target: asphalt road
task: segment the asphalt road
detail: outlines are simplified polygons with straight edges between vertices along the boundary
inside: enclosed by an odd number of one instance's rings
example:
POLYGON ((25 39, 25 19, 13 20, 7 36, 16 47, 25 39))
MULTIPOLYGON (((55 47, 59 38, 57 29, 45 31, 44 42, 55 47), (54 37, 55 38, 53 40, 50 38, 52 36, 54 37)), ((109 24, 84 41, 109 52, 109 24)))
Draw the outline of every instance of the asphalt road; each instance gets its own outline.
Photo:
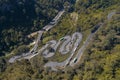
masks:
POLYGON ((113 17, 112 16, 116 14, 116 11, 113 11, 109 13, 107 17, 108 21, 109 20, 113 17))
MULTIPOLYGON (((75 58, 72 59, 74 53, 74 51, 71 51, 71 53, 73 53, 73 54, 71 54, 71 56, 67 59, 64 61, 60 63, 57 62, 52 62, 52 61, 48 62, 47 64, 46 63, 44 67, 51 67, 52 70, 57 71, 57 68, 65 68, 68 65, 72 66, 72 67, 75 66, 80 60, 82 55, 89 43, 95 34, 103 26, 104 23, 102 23, 101 22, 96 25, 95 28, 96 26, 99 26, 99 28, 98 29, 96 29, 96 31, 94 33, 92 33, 87 37, 86 41, 84 43, 82 46, 78 51, 77 55, 75 56, 75 58)), ((115 13, 115 12, 112 12, 108 14, 107 19, 109 21, 115 13)), ((73 48, 73 50, 76 49, 76 47, 73 48)), ((73 39, 72 41, 75 40, 73 39)), ((75 45, 78 44, 76 43, 75 45)), ((65 44, 63 46, 65 46, 65 44)), ((77 41, 76 41, 77 42, 77 41)))
MULTIPOLYGON (((90 34, 82 46, 79 50, 76 56, 75 55, 75 59, 74 57, 70 62, 70 66, 74 67, 72 66, 74 66, 80 61, 81 57, 89 43, 97 31, 102 27, 104 23, 97 23, 99 24, 95 26, 99 26, 98 25, 100 26, 95 32, 90 34)), ((114 11, 112 12, 110 12, 107 17, 107 21, 109 21, 112 17, 115 13, 116 15, 116 12, 114 11)))
POLYGON ((63 68, 66 67, 66 66, 72 58, 76 50, 77 50, 77 48, 80 43, 82 39, 82 34, 78 32, 75 32, 72 36, 72 37, 68 36, 63 37, 63 40, 64 41, 63 44, 61 44, 61 47, 60 47, 59 52, 61 52, 61 53, 64 56, 64 54, 68 53, 68 52, 72 54, 64 61, 63 62, 53 62, 51 61, 45 64, 45 66, 44 67, 51 67, 52 70, 55 70, 56 72, 57 68, 63 68), (70 49, 70 47, 72 48, 70 49), (72 50, 71 50, 72 49, 72 50))
POLYGON ((63 10, 61 11, 59 11, 59 12, 56 16, 49 24, 44 27, 43 28, 42 30, 38 31, 39 35, 38 33, 38 39, 37 37, 36 43, 33 49, 31 50, 33 51, 29 51, 31 52, 29 53, 34 52, 37 50, 39 42, 41 41, 42 35, 44 31, 48 31, 49 30, 55 26, 62 15, 65 11, 63 10), (50 24, 53 23, 55 24, 50 24))
MULTIPOLYGON (((96 25, 96 26, 94 27, 99 26, 94 32, 91 32, 82 46, 78 51, 77 55, 73 58, 73 56, 79 45, 82 39, 82 34, 78 32, 75 32, 72 36, 66 35, 68 36, 63 37, 63 41, 61 38, 58 42, 54 40, 49 41, 46 45, 43 46, 40 50, 36 52, 38 46, 38 42, 40 42, 42 35, 44 31, 43 30, 47 31, 53 27, 55 25, 56 25, 59 19, 64 12, 64 11, 59 12, 58 14, 48 25, 44 27, 42 31, 39 31, 39 35, 37 39, 36 43, 32 50, 28 53, 23 53, 23 54, 19 56, 15 56, 10 59, 9 62, 12 63, 16 60, 21 60, 21 58, 30 59, 35 56, 39 54, 41 54, 44 56, 42 57, 48 58, 54 56, 54 55, 57 49, 64 57, 64 54, 71 53, 71 54, 65 61, 61 62, 54 62, 50 61, 47 63, 46 63, 44 67, 51 67, 51 69, 57 71, 57 68, 64 68, 68 65, 73 66, 75 65, 80 61, 81 57, 89 43, 97 31, 102 27, 104 23, 101 23, 101 22, 96 25), (60 49, 58 49, 58 46, 60 46, 60 49), (51 51, 49 50, 52 49, 51 51)), ((109 21, 115 13, 114 11, 112 12, 110 12, 107 17, 108 22, 109 21)))
POLYGON ((71 39, 71 37, 70 36, 65 36, 65 37, 63 37, 64 38, 64 41, 60 48, 59 51, 61 54, 67 54, 70 50, 69 50, 69 46, 67 46, 71 39), (66 46, 67 46, 67 47, 66 46))
POLYGON ((47 25, 45 27, 44 26, 42 30, 38 31, 38 37, 33 48, 29 51, 31 52, 25 53, 21 54, 23 55, 15 56, 11 57, 8 62, 13 63, 14 63, 14 61, 18 60, 22 60, 20 58, 30 59, 35 56, 36 56, 37 52, 36 54, 37 47, 38 49, 38 44, 41 40, 41 38, 44 32, 49 30, 55 26, 58 22, 60 18, 65 11, 64 10, 60 10, 62 11, 59 11, 55 18, 47 25), (51 25, 51 23, 52 23, 52 24, 51 25))

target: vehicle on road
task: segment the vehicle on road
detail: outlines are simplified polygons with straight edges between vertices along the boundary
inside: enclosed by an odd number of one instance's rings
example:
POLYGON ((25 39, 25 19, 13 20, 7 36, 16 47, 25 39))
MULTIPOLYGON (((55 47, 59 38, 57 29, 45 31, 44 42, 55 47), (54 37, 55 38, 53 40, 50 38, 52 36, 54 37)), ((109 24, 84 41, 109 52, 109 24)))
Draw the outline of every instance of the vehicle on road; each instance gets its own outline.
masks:
POLYGON ((78 62, 77 61, 77 58, 74 58, 74 63, 78 62))
POLYGON ((60 39, 60 41, 64 40, 64 37, 60 39))

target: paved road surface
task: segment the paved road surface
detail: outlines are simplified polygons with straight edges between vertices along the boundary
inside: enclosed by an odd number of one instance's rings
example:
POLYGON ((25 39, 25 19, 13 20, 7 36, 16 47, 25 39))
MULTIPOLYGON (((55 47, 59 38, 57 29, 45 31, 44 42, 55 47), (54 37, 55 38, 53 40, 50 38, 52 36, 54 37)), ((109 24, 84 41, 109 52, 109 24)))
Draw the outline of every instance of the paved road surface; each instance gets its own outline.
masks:
POLYGON ((61 11, 57 14, 57 15, 49 24, 44 27, 43 27, 42 31, 40 31, 42 30, 38 31, 39 34, 35 45, 33 49, 32 50, 31 52, 30 50, 30 54, 33 50, 35 52, 37 50, 38 46, 38 44, 41 40, 42 35, 45 29, 45 31, 47 31, 54 27, 57 23, 60 18, 65 11, 63 10, 61 11), (54 21, 54 24, 50 24, 50 23, 54 21))
POLYGON ((67 54, 70 50, 69 50, 69 46, 67 46, 71 39, 71 37, 70 36, 65 36, 65 37, 63 37, 64 38, 64 41, 60 48, 59 51, 61 54, 67 54), (67 46, 67 47, 66 46, 67 46))
POLYGON ((77 50, 78 45, 79 45, 82 39, 82 34, 78 32, 76 32, 72 35, 72 38, 70 36, 65 36, 65 37, 63 37, 66 41, 63 40, 64 42, 63 43, 59 50, 61 52, 61 54, 63 54, 64 57, 64 54, 65 54, 69 52, 71 53, 70 57, 67 58, 65 61, 59 63, 59 62, 52 62, 52 61, 49 62, 45 64, 45 66, 44 67, 51 67, 52 70, 55 70, 55 72, 59 66, 59 68, 63 68, 66 67, 67 64, 69 63, 70 60, 71 60, 76 50, 77 50), (69 49, 70 47, 72 47, 72 50, 69 49), (69 46, 69 48, 67 48, 69 46), (65 47, 67 47, 65 48, 65 47), (67 52, 66 52, 67 51, 67 52))
MULTIPOLYGON (((90 34, 83 45, 79 50, 75 58, 73 58, 70 62, 70 66, 75 66, 80 60, 83 53, 88 45, 90 41, 98 30, 102 27, 104 23, 99 23, 98 25, 100 26, 95 32, 90 34)), ((107 17, 108 22, 116 12, 114 10, 113 12, 109 13, 107 17)), ((96 26, 97 26, 97 25, 96 24, 96 26)))
POLYGON ((14 56, 11 58, 9 60, 10 63, 14 63, 14 61, 19 60, 21 60, 18 58, 24 58, 25 57, 25 59, 30 59, 36 55, 36 51, 38 47, 38 44, 41 40, 42 35, 44 31, 47 31, 54 27, 58 22, 58 21, 62 15, 65 11, 63 10, 61 11, 59 11, 59 12, 55 18, 47 25, 45 27, 44 26, 42 30, 38 31, 38 37, 34 46, 31 50, 30 52, 26 53, 25 52, 25 56, 20 55, 21 56, 14 56), (53 23, 55 24, 50 24, 53 23))
MULTIPOLYGON (((76 32, 71 36, 73 37, 67 36, 63 37, 63 40, 61 41, 61 38, 58 42, 54 40, 49 41, 45 46, 43 46, 36 54, 36 50, 38 46, 37 43, 38 45, 38 43, 41 39, 41 37, 44 31, 39 31, 39 35, 37 40, 36 43, 36 44, 30 53, 26 54, 22 54, 21 56, 15 56, 13 57, 8 61, 12 63, 13 62, 17 59, 17 60, 21 60, 20 57, 27 59, 30 59, 35 56, 41 53, 42 55, 43 53, 43 57, 48 58, 48 57, 52 57, 55 53, 55 52, 60 44, 61 46, 60 48, 59 51, 62 55, 63 53, 63 55, 68 53, 69 51, 71 54, 69 58, 64 61, 59 63, 60 62, 54 62, 50 61, 47 63, 46 63, 44 67, 51 67, 51 69, 57 71, 57 68, 64 68, 68 65, 73 66, 77 64, 80 60, 83 53, 91 40, 97 31, 101 28, 104 23, 99 23, 94 27, 100 26, 93 32, 91 32, 91 33, 87 38, 83 45, 82 46, 78 51, 77 55, 72 59, 72 58, 80 43, 82 39, 82 34, 78 32, 76 32), (52 51, 51 51, 47 48, 51 48, 54 50, 52 51), (62 41, 63 41, 62 46, 61 43, 62 41), (73 48, 72 49, 72 50, 69 49, 73 48)), ((56 16, 50 24, 50 25, 49 25, 44 28, 47 31, 51 28, 54 26, 51 27, 51 24, 51 23, 55 23, 53 25, 55 25, 58 21, 60 17, 64 12, 65 11, 61 12, 56 16)), ((116 12, 112 12, 108 14, 107 19, 110 20, 115 13, 116 12)))
MULTIPOLYGON (((92 39, 96 32, 100 29, 100 27, 102 27, 104 23, 99 23, 94 27, 99 26, 99 28, 98 29, 96 29, 96 31, 94 33, 92 33, 88 37, 81 48, 78 51, 77 55, 75 56, 75 58, 72 59, 74 53, 74 51, 71 51, 73 54, 71 54, 71 56, 67 59, 64 61, 60 63, 57 62, 53 62, 51 61, 47 63, 44 67, 51 67, 51 69, 57 71, 57 68, 64 68, 65 66, 70 64, 70 66, 73 66, 76 65, 80 60, 83 53, 88 45, 91 39, 92 39), (72 59, 72 60, 71 59, 72 59)), ((115 12, 112 12, 108 14, 107 19, 110 20, 115 13, 115 12)), ((65 44, 63 45, 64 48, 65 44)), ((76 49, 76 47, 73 50, 76 49)), ((76 41, 77 42, 77 41, 76 41)), ((76 43, 77 44, 77 43, 76 43)))
POLYGON ((109 13, 107 17, 108 21, 109 20, 113 17, 112 16, 116 14, 116 12, 114 11, 110 13, 109 13))

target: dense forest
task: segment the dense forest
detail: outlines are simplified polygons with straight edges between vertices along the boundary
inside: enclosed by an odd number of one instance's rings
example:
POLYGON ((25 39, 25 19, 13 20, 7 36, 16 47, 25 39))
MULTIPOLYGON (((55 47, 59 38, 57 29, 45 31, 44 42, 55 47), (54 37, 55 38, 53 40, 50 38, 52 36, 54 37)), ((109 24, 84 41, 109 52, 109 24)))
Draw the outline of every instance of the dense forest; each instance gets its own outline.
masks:
MULTIPOLYGON (((69 3, 73 4, 73 11, 65 14, 62 19, 55 28, 49 31, 48 33, 44 34, 44 38, 50 40, 48 39, 56 39, 67 34, 70 34, 76 31, 78 31, 82 32, 84 36, 88 35, 90 30, 98 23, 100 22, 104 22, 104 24, 102 28, 96 33, 89 45, 85 51, 81 59, 79 64, 74 67, 69 67, 69 66, 63 71, 60 70, 56 72, 52 71, 48 68, 43 68, 43 64, 44 64, 48 61, 41 56, 36 56, 29 61, 27 60, 18 61, 13 64, 8 63, 6 57, 1 57, 0 60, 0 80, 119 80, 120 78, 120 25, 120 4, 120 0, 77 0, 74 4, 74 0, 72 1, 68 0, 69 3), (112 19, 108 21, 107 18, 108 13, 112 11, 116 11, 116 13, 112 18, 112 19), (78 17, 78 19, 74 21, 74 17, 78 17), (54 32, 55 33, 57 32, 56 36, 54 36, 54 32), (52 36, 52 38, 49 38, 49 36, 52 36)), ((20 18, 23 19, 26 25, 24 25, 24 23, 18 21, 18 24, 14 25, 14 20, 16 24, 18 20, 13 19, 16 17, 14 17, 7 19, 1 18, 6 16, 6 14, 1 14, 4 15, 0 17, 0 20, 2 20, 2 24, 1 22, 0 25, 5 26, 9 28, 7 30, 3 30, 1 35, 3 39, 0 39, 2 44, 2 47, 1 45, 0 49, 4 49, 2 48, 6 43, 7 47, 6 46, 5 49, 15 42, 16 44, 18 41, 16 40, 20 40, 20 36, 24 34, 28 34, 26 32, 27 30, 29 34, 32 31, 38 30, 41 27, 54 17, 57 12, 55 11, 61 9, 63 6, 64 0, 38 0, 38 2, 36 1, 37 6, 39 6, 40 11, 38 15, 34 10, 34 13, 29 13, 29 11, 25 10, 26 15, 24 14, 25 18, 20 18), (10 43, 5 39, 8 39, 8 41, 14 41, 14 42, 10 43), (8 23, 8 24, 4 24, 4 20, 6 23, 6 19, 8 23), (41 25, 41 21, 42 19, 43 23, 41 25), (36 14, 31 16, 30 17, 31 14, 36 14), (28 30, 28 29, 32 29, 33 30, 28 30), (9 26, 7 25, 11 26, 12 27, 8 27, 9 26), (7 38, 6 36, 9 34, 7 38), (31 26, 28 28, 26 27, 31 26), (17 36, 14 35, 16 34, 17 36)), ((30 7, 34 8, 30 5, 31 3, 28 1, 30 7)), ((26 46, 21 43, 19 44, 21 45, 26 46)), ((7 4, 10 2, 4 2, 7 4)), ((8 11, 7 14, 9 12, 9 8, 8 7, 8 11)), ((3 12, 5 11, 0 8, 3 12)), ((10 12, 11 14, 15 11, 11 12, 13 11, 10 12)), ((17 12, 21 15, 22 13, 17 12)), ((22 2, 27 1, 27 0, 25 0, 22 2)), ((12 5, 15 2, 13 1, 12 5)), ((24 3, 19 3, 22 4, 24 3)), ((27 43, 27 38, 26 41, 27 43)), ((23 12, 24 13, 24 9, 23 12)))
POLYGON ((12 50, 16 48, 21 45, 26 44, 28 44, 30 40, 25 36, 35 31, 37 31, 39 30, 45 25, 56 15, 58 11, 64 8, 64 4, 65 5, 68 3, 72 5, 75 1, 73 0, 0 0, 0 54, 1 56, 7 54, 9 54, 11 50, 12 50))

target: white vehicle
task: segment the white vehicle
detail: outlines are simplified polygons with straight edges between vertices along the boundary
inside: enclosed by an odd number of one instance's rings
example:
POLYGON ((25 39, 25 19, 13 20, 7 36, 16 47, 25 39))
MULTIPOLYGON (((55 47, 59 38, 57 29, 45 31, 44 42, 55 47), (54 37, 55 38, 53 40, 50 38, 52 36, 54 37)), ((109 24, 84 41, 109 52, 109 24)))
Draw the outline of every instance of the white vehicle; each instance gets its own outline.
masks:
POLYGON ((74 51, 78 48, 75 47, 73 51, 74 51))
POLYGON ((77 58, 74 58, 73 62, 76 63, 77 62, 77 58))

